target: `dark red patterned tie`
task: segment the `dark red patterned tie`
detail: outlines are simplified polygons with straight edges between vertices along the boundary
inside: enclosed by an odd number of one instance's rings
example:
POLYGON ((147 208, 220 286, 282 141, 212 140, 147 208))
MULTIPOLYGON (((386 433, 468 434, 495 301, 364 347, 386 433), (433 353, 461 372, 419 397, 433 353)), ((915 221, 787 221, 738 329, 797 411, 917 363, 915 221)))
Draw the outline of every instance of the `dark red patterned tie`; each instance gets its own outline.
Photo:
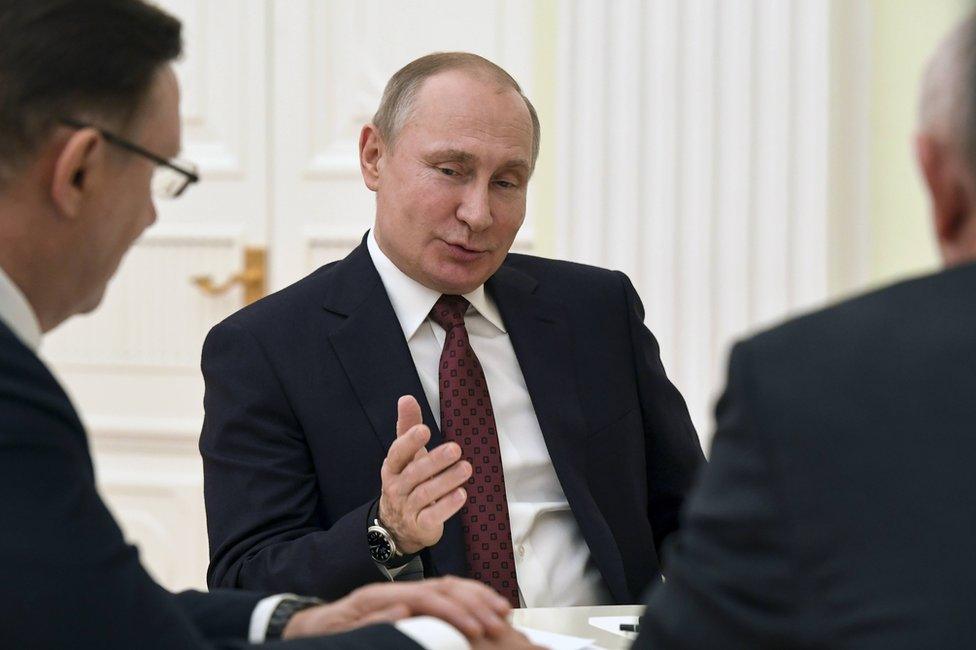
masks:
POLYGON ((467 485, 468 500, 460 513, 470 577, 487 584, 509 600, 513 607, 519 607, 518 588, 502 462, 494 417, 484 372, 470 344, 463 317, 469 304, 465 298, 455 295, 443 295, 431 310, 431 318, 446 330, 446 338, 440 361, 439 376, 441 416, 440 427, 445 440, 457 442, 461 448, 463 457, 471 463, 474 472, 467 485))

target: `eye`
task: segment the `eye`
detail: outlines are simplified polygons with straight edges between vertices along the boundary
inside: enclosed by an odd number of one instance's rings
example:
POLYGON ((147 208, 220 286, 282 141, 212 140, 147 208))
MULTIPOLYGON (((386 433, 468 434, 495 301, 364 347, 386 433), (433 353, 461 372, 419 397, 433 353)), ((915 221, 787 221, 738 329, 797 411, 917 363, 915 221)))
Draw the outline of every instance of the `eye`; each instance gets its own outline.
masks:
POLYGON ((496 185, 504 189, 513 189, 517 187, 516 183, 506 180, 499 179, 495 181, 496 185))
POLYGON ((441 167, 437 169, 444 175, 451 177, 459 176, 461 173, 454 169, 445 167, 441 167))

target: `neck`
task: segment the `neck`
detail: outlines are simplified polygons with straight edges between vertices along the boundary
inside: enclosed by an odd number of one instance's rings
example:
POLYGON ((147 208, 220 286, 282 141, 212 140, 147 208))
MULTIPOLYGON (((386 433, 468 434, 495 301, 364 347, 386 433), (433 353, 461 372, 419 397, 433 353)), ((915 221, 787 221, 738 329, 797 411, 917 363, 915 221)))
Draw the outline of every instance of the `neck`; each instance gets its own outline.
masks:
POLYGON ((39 275, 16 260, 16 256, 9 254, 9 248, 5 247, 0 252, 0 266, 10 279, 24 295, 38 321, 42 332, 46 333, 56 327, 71 315, 68 310, 59 307, 59 303, 54 292, 49 290, 44 281, 38 281, 39 275))
POLYGON ((5 215, 0 221, 0 267, 25 296, 38 321, 42 331, 46 333, 68 318, 71 314, 64 296, 64 288, 67 284, 61 276, 58 256, 50 255, 51 239, 45 229, 40 228, 30 229, 28 220, 6 201, 0 201, 0 214, 5 215))

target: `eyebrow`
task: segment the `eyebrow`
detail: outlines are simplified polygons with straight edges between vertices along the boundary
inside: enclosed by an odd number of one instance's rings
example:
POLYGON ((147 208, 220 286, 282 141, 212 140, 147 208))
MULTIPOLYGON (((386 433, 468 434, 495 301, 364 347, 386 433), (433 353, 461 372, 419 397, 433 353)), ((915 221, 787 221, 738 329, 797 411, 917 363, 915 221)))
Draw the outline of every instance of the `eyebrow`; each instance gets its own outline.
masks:
POLYGON ((453 149, 435 150, 427 155, 431 158, 442 159, 446 159, 458 162, 467 163, 473 161, 476 157, 472 154, 463 150, 453 149))
POLYGON ((511 159, 502 165, 501 169, 521 169, 525 171, 530 171, 530 166, 526 160, 519 158, 517 159, 511 159))
MULTIPOLYGON (((461 163, 469 163, 476 160, 476 156, 466 151, 451 148, 451 149, 436 150, 428 154, 428 158, 439 159, 444 159, 454 161, 461 163)), ((521 158, 515 158, 507 161, 500 166, 500 169, 512 169, 521 168, 527 171, 530 167, 527 161, 521 158)))

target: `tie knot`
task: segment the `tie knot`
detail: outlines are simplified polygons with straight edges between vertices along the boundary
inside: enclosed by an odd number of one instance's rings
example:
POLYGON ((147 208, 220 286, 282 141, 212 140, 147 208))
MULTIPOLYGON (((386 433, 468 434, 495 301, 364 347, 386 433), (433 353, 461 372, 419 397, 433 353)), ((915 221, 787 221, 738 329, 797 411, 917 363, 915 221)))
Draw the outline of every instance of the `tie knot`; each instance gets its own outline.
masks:
POLYGON ((435 304, 431 311, 430 315, 433 320, 447 331, 449 331, 454 327, 464 325, 464 315, 468 307, 469 303, 463 296, 457 295, 442 295, 435 304))

